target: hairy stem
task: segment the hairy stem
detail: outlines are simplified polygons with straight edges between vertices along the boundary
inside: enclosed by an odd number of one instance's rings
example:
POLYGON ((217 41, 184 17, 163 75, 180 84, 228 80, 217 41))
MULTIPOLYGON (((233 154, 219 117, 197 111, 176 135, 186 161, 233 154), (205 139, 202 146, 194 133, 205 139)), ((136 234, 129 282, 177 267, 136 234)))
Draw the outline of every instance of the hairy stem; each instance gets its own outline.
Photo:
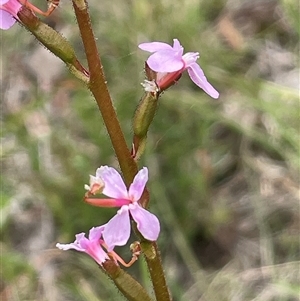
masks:
POLYGON ((101 113, 113 146, 121 168, 126 184, 128 185, 132 182, 133 178, 137 172, 137 166, 131 155, 129 148, 128 148, 122 131, 115 111, 112 102, 108 89, 102 65, 96 44, 87 7, 86 2, 82 0, 74 0, 73 4, 82 39, 88 63, 90 75, 90 79, 89 88, 96 100, 98 106, 101 113))
POLYGON ((107 261, 103 263, 103 267, 107 273, 109 277, 113 280, 115 284, 122 293, 128 300, 133 301, 153 301, 147 292, 133 277, 128 274, 122 269, 112 261, 107 261))
MULTIPOLYGON (((85 50, 89 68, 90 76, 89 88, 95 98, 105 123, 123 174, 127 186, 131 183, 138 170, 137 165, 132 157, 127 145, 113 106, 112 101, 107 86, 99 54, 97 48, 86 3, 85 0, 73 0, 73 4, 85 50)), ((146 260, 150 273, 157 301, 171 301, 166 283, 159 252, 155 243, 151 242, 144 242, 144 248, 146 260)), ((126 283, 118 282, 114 274, 115 266, 104 265, 107 272, 122 292, 126 283)), ((146 188, 139 203, 145 208, 149 200, 149 194, 146 188)), ((138 300, 148 300, 143 297, 138 300)))
POLYGON ((171 301, 172 299, 168 289, 163 269, 161 260, 160 253, 155 242, 145 241, 141 243, 141 248, 144 254, 150 275, 153 286, 154 291, 157 301, 171 301))

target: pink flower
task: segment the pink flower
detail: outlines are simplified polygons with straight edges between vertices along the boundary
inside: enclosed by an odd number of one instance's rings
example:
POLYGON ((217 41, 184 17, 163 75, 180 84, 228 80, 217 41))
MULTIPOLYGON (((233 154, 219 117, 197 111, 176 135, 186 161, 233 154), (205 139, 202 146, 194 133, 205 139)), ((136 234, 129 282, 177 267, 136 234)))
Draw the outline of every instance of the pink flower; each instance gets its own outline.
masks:
POLYGON ((89 237, 87 238, 85 237, 85 233, 81 233, 76 235, 76 239, 74 243, 66 244, 62 244, 58 243, 57 242, 56 247, 62 250, 65 250, 74 249, 80 252, 84 252, 89 255, 100 265, 104 262, 109 258, 105 251, 103 250, 101 246, 104 242, 101 238, 104 228, 105 230, 105 226, 101 225, 103 226, 95 227, 91 228, 89 232, 89 237))
POLYGON ((121 207, 113 218, 107 223, 103 232, 103 237, 109 251, 116 245, 121 246, 126 244, 130 235, 130 215, 136 223, 139 231, 145 239, 152 241, 157 240, 160 230, 160 225, 157 217, 140 206, 138 202, 143 192, 148 179, 148 169, 145 167, 138 172, 128 190, 119 173, 114 168, 106 166, 102 166, 96 170, 96 178, 101 178, 104 183, 103 194, 110 197, 112 199, 100 199, 86 198, 86 201, 90 204, 102 207, 121 207))
POLYGON ((142 43, 138 47, 143 50, 153 53, 148 59, 147 63, 150 68, 157 73, 156 83, 161 90, 165 90, 176 82, 184 71, 187 70, 191 80, 213 98, 218 98, 219 94, 216 90, 207 80, 202 69, 200 67, 196 62, 199 57, 199 52, 189 52, 183 55, 183 48, 178 40, 174 39, 173 47, 165 43, 161 42, 142 43))
POLYGON ((16 21, 18 19, 17 14, 22 6, 17 0, 0 0, 0 28, 5 30, 10 28, 16 21))

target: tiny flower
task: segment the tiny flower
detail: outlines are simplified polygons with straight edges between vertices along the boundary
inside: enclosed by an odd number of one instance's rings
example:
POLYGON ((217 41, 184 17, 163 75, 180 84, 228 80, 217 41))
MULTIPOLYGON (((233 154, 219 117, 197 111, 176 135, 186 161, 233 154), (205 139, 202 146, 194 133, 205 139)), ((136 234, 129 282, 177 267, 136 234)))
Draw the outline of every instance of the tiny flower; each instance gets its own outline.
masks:
POLYGON ((90 204, 102 207, 121 207, 113 218, 107 223, 103 232, 103 237, 109 252, 113 246, 121 246, 126 244, 130 235, 130 215, 137 224, 137 228, 146 240, 154 241, 157 240, 160 230, 160 226, 157 217, 139 205, 138 202, 143 192, 148 179, 148 169, 145 167, 138 172, 128 190, 121 176, 114 168, 106 166, 102 166, 96 170, 96 178, 101 178, 104 182, 103 194, 111 198, 112 199, 100 199, 86 198, 86 201, 90 204))
POLYGON ((102 238, 103 231, 106 227, 102 225, 103 226, 95 227, 91 228, 89 232, 89 237, 87 238, 85 237, 85 233, 81 233, 76 235, 76 239, 73 243, 67 244, 62 244, 58 243, 57 242, 56 247, 62 250, 65 250, 74 249, 80 252, 84 252, 89 255, 100 265, 104 262, 109 258, 107 254, 102 248, 101 246, 104 242, 102 238))
POLYGON ((17 0, 0 0, 0 28, 5 30, 8 29, 12 26, 13 26, 17 19, 18 19, 17 14, 22 6, 17 0))
POLYGON ((183 55, 183 48, 178 40, 174 38, 173 47, 165 43, 161 42, 142 43, 138 47, 143 50, 153 53, 147 60, 147 64, 153 71, 157 72, 157 76, 156 80, 157 84, 162 91, 174 84, 180 77, 183 71, 187 70, 192 81, 209 95, 214 98, 218 98, 219 94, 211 84, 207 80, 202 69, 196 62, 199 57, 199 52, 189 52, 183 55))

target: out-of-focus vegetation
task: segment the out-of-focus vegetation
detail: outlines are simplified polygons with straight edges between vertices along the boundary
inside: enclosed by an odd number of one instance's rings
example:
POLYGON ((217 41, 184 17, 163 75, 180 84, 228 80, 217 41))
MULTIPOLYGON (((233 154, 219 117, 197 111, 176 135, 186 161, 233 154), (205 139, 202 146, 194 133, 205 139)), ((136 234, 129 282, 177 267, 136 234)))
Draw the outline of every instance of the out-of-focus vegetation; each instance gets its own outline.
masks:
MULTIPOLYGON (((129 146, 132 138, 131 118, 143 92, 140 83, 144 78, 143 67, 147 54, 137 49, 138 43, 157 40, 172 43, 172 38, 178 38, 187 51, 199 51, 201 56, 199 62, 209 80, 221 93, 218 101, 211 99, 193 84, 185 74, 177 84, 162 95, 158 110, 148 136, 147 150, 139 166, 148 166, 150 173, 151 210, 160 218, 162 228, 159 243, 169 284, 175 300, 290 301, 299 300, 299 164, 299 9, 295 0, 213 1, 188 0, 180 1, 113 0, 99 1, 91 0, 89 4, 94 27, 110 90, 129 146)), ((88 231, 91 227, 105 223, 115 213, 114 209, 95 208, 83 203, 84 185, 100 165, 117 165, 111 145, 94 100, 84 87, 65 70, 63 64, 44 49, 22 28, 16 25, 1 36, 2 88, 2 137, 1 288, 1 300, 123 300, 112 284, 91 259, 84 254, 55 250, 55 242, 72 242, 76 233, 88 231)), ((70 3, 63 0, 58 9, 46 21, 71 40, 80 58, 85 58, 70 3)), ((142 258, 129 271, 151 290, 142 258)), ((125 248, 119 248, 120 253, 129 260, 130 252, 125 248)))

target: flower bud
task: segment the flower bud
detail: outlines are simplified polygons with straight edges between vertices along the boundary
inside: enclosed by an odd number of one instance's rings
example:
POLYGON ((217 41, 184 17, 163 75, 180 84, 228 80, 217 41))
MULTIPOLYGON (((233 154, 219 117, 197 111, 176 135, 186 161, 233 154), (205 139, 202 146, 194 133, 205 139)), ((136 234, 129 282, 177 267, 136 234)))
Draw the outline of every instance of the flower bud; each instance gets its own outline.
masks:
POLYGON ((37 17, 34 14, 31 10, 24 6, 23 6, 18 13, 18 17, 26 28, 28 30, 48 49, 53 53, 60 58, 66 63, 72 64, 76 59, 75 51, 71 45, 66 38, 56 31, 44 23, 37 17))
POLYGON ((147 135, 148 129, 152 121, 156 111, 159 94, 160 93, 152 92, 146 92, 140 102, 136 110, 133 123, 133 130, 135 135, 139 137, 144 137, 147 135))

